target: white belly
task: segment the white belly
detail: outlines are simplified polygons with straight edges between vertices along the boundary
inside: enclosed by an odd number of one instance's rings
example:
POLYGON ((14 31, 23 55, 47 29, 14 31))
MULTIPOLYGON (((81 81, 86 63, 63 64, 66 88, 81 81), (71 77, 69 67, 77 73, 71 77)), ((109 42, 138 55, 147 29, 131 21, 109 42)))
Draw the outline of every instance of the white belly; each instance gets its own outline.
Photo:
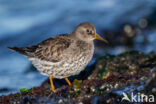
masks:
POLYGON ((79 74, 83 69, 84 71, 84 69, 90 61, 92 57, 93 54, 89 54, 85 55, 82 54, 80 55, 80 54, 73 57, 66 57, 65 59, 55 63, 47 61, 43 61, 39 59, 33 58, 30 59, 35 67, 43 74, 48 76, 52 75, 54 78, 58 78, 62 79, 60 78, 70 77, 68 76, 79 74))

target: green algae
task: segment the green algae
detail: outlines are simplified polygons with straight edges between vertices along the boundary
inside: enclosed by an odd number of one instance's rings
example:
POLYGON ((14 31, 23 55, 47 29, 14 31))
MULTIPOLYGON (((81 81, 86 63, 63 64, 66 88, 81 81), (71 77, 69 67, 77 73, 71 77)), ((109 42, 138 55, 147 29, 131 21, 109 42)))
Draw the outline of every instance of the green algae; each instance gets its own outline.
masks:
POLYGON ((107 69, 106 71, 106 66, 104 64, 101 69, 100 67, 98 74, 97 75, 98 78, 107 78, 108 74, 107 69))
POLYGON ((20 89, 21 94, 23 91, 23 93, 27 93, 33 91, 33 88, 29 89, 25 88, 21 88, 23 89, 20 89))
POLYGON ((20 92, 23 92, 26 93, 30 91, 26 88, 22 88, 21 90, 20 88, 20 92))
POLYGON ((78 89, 82 87, 82 80, 77 80, 76 78, 73 83, 73 85, 74 89, 78 89))

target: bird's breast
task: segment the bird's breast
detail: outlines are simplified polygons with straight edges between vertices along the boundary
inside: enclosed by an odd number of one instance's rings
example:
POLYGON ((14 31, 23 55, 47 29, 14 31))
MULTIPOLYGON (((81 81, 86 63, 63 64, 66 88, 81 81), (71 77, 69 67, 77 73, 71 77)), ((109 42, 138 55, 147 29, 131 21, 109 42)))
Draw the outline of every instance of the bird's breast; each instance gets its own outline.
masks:
POLYGON ((82 48, 83 47, 75 47, 75 48, 73 47, 74 50, 67 52, 64 56, 60 62, 52 63, 54 62, 40 60, 38 59, 31 59, 34 65, 42 74, 47 75, 51 75, 55 78, 61 78, 70 77, 68 76, 79 74, 83 69, 84 71, 84 69, 90 61, 93 55, 94 50, 94 46, 92 45, 88 45, 82 48))

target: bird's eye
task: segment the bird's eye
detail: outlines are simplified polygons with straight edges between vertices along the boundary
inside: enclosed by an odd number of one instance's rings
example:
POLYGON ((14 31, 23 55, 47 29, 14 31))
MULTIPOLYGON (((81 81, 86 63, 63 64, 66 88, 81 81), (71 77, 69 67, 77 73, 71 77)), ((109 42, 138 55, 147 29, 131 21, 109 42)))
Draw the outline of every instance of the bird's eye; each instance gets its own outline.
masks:
POLYGON ((93 33, 93 31, 88 29, 86 30, 89 35, 92 35, 93 33))
POLYGON ((87 33, 91 32, 88 30, 90 29, 85 30, 87 31, 87 33))

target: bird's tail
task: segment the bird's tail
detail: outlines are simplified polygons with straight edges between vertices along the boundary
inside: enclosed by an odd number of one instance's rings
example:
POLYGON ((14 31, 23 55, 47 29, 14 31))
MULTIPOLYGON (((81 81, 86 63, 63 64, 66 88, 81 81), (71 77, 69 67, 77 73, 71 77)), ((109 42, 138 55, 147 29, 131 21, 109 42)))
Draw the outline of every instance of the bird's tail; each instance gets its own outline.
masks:
POLYGON ((26 55, 27 55, 26 51, 22 48, 14 47, 7 47, 10 49, 21 54, 26 55))
POLYGON ((23 55, 28 57, 32 57, 33 55, 32 54, 32 50, 30 51, 29 47, 17 48, 19 47, 7 47, 10 49, 23 55))
POLYGON ((37 45, 33 45, 35 46, 24 47, 20 48, 16 47, 7 47, 10 49, 23 55, 29 57, 34 57, 34 53, 38 47, 37 45))

